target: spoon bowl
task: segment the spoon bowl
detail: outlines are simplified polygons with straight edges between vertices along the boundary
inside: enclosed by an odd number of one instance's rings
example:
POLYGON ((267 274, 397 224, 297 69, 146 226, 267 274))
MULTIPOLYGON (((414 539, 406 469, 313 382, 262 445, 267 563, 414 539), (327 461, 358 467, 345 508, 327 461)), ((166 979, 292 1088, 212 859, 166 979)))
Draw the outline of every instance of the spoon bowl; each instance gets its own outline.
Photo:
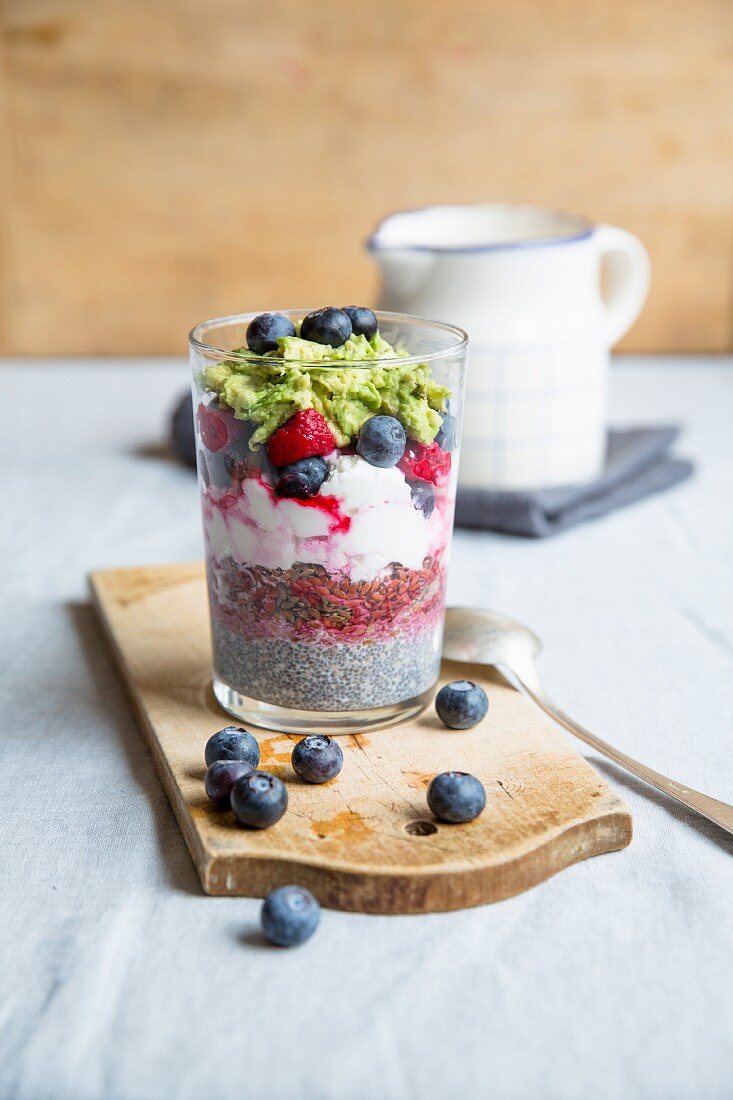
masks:
POLYGON ((501 613, 489 610, 464 607, 451 607, 446 610, 445 626, 443 640, 443 657, 454 661, 492 665, 502 664, 514 652, 522 650, 533 660, 542 650, 542 642, 531 629, 501 613))
POLYGON ((601 739, 576 722, 553 702, 541 684, 534 660, 543 647, 541 641, 531 629, 500 613, 484 609, 455 607, 446 609, 443 656, 454 661, 494 666, 521 690, 553 720, 601 754, 679 802, 717 824, 733 835, 733 806, 711 797, 668 778, 627 755, 601 739))

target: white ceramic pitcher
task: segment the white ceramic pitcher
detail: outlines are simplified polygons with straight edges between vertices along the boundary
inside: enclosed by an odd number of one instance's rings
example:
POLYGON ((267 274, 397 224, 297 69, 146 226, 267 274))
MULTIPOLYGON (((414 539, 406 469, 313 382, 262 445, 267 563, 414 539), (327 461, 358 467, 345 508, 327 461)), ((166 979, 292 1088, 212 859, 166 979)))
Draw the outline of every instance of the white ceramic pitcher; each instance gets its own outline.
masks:
POLYGON ((368 244, 383 273, 378 307, 452 322, 467 330, 471 340, 459 481, 465 487, 516 490, 591 482, 602 470, 606 445, 609 349, 629 328, 644 305, 651 273, 648 254, 639 240, 625 230, 591 223, 579 216, 530 206, 482 204, 478 205, 439 205, 396 213, 381 221, 368 244))

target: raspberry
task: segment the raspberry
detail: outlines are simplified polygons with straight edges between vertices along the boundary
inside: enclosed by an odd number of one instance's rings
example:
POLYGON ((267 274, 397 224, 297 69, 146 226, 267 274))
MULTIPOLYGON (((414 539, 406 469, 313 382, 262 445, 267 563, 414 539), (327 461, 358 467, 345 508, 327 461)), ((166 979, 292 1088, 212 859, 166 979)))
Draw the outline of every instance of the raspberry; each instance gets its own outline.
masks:
POLYGON ((196 417, 201 439, 207 449, 211 452, 218 452, 228 443, 230 434, 227 422, 223 414, 217 410, 202 404, 197 409, 196 417))
POLYGON ((451 454, 442 450, 437 442, 427 445, 409 442, 402 458, 398 463, 398 467, 405 475, 408 480, 416 480, 429 482, 437 486, 443 486, 448 480, 451 467, 451 454))
POLYGON ((277 467, 287 466, 304 458, 327 455, 335 449, 336 443, 325 419, 319 412, 312 408, 298 411, 279 429, 270 438, 267 445, 267 452, 271 462, 277 467))

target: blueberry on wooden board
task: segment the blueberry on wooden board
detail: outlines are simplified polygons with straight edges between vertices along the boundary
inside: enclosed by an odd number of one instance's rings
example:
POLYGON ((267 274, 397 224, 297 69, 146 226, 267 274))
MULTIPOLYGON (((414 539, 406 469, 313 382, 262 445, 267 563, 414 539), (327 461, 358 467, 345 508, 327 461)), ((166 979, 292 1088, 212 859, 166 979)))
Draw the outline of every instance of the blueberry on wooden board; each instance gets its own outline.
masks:
POLYGON ((287 789, 280 779, 266 772, 258 770, 244 776, 235 783, 231 791, 231 807, 239 823, 249 827, 261 829, 268 828, 277 823, 285 813, 288 803, 287 789))
POLYGON ((204 779, 205 793, 218 809, 230 809, 230 795, 234 783, 253 770, 252 764, 244 760, 217 760, 208 766, 204 779))
POLYGON ((440 773, 431 782, 427 792, 427 800, 430 809, 439 820, 450 823, 466 823, 478 817, 485 807, 486 801, 485 789, 477 778, 467 773, 455 771, 440 773))
POLYGON ((205 761, 208 766, 217 760, 241 760, 249 762, 254 769, 258 766, 260 759, 260 752, 259 745, 255 737, 243 728, 228 726, 212 735, 207 742, 205 749, 205 761))
POLYGON ((436 711, 443 724, 452 729, 468 729, 478 724, 488 712, 489 701, 485 691, 481 686, 467 680, 458 680, 447 684, 438 692, 435 702, 436 711))
POLYGON ((336 740, 324 735, 312 735, 304 738, 295 745, 291 755, 291 763, 297 775, 306 782, 316 784, 324 783, 338 775, 343 765, 343 752, 336 740))

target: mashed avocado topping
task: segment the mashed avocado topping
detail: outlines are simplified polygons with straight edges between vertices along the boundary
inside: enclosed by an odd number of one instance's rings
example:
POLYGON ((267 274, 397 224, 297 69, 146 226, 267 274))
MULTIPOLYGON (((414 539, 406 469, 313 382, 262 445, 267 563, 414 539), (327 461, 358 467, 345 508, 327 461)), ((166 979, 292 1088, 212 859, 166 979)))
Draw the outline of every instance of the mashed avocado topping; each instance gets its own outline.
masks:
MULTIPOLYGON (((400 364, 406 353, 397 351, 378 332, 369 340, 363 335, 352 335, 338 348, 293 336, 278 338, 278 350, 247 361, 228 360, 204 369, 202 379, 205 388, 216 393, 221 403, 231 408, 238 419, 255 421, 258 425, 250 440, 252 450, 265 441, 298 410, 314 408, 327 420, 338 446, 348 445, 368 418, 378 413, 394 416, 403 424, 408 436, 421 443, 431 444, 440 428, 450 391, 433 381, 427 364, 400 364), (349 361, 385 360, 395 360, 388 365, 348 367, 349 361), (324 362, 323 369, 311 364, 324 362)), ((238 352, 252 355, 245 347, 238 352)))

